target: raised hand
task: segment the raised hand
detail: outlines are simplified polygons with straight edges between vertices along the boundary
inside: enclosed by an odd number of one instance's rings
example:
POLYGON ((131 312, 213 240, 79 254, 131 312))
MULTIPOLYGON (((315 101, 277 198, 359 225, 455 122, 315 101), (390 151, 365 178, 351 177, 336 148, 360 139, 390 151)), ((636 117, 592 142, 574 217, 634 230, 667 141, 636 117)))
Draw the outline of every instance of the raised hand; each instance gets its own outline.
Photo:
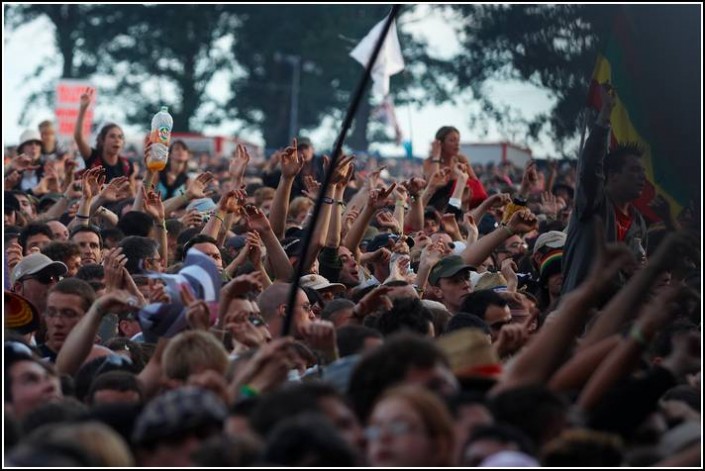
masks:
POLYGON ((105 255, 102 263, 104 268, 106 292, 110 292, 123 289, 123 269, 128 261, 126 255, 122 254, 122 248, 118 247, 110 250, 105 255))
POLYGON ((251 203, 244 206, 244 215, 246 219, 248 228, 250 230, 259 232, 261 234, 268 231, 271 231, 271 226, 269 221, 261 210, 251 203))
POLYGON ((197 227, 201 225, 202 221, 202 217, 199 211, 195 209, 191 209, 191 210, 184 214, 179 220, 186 228, 197 227))
POLYGON ((460 240, 460 230, 455 215, 451 213, 445 213, 442 217, 440 223, 442 230, 449 234, 454 240, 460 240))
POLYGON ((529 160, 526 165, 522 178, 521 186, 520 190, 520 194, 526 195, 532 191, 537 185, 539 181, 538 174, 536 168, 536 162, 533 160, 529 160))
POLYGON ((381 211, 377 213, 376 218, 378 224, 380 228, 387 228, 391 229, 393 233, 400 234, 401 232, 401 228, 398 222, 390 212, 386 211, 381 211))
POLYGON ((468 241, 472 243, 476 242, 479 238, 479 229, 471 213, 469 212, 464 214, 464 218, 463 220, 465 228, 468 230, 468 241))
POLYGON ((96 311, 100 316, 110 313, 137 312, 143 306, 142 300, 126 291, 122 290, 117 290, 105 294, 102 296, 96 299, 90 309, 92 311, 96 311))
POLYGON ((370 190, 368 200, 368 204, 375 209, 381 209, 387 205, 387 199, 391 194, 396 186, 396 183, 392 183, 388 188, 382 188, 370 190))
POLYGON ((501 266, 501 273, 507 281, 507 290, 510 292, 515 292, 518 286, 518 278, 516 273, 518 272, 518 268, 515 262, 510 258, 509 258, 502 261, 501 266))
POLYGON ((541 204, 540 208, 542 212, 552 219, 556 219, 558 213, 562 208, 560 203, 557 197, 550 192, 546 191, 541 194, 541 204))
POLYGON ((222 307, 227 308, 231 300, 237 297, 242 296, 253 291, 258 292, 262 290, 262 283, 261 279, 262 275, 260 272, 254 272, 249 274, 239 276, 233 279, 221 288, 220 295, 221 295, 220 304, 222 307))
POLYGON ((409 196, 416 197, 421 193, 426 186, 427 182, 423 178, 415 177, 401 183, 402 186, 406 189, 409 196))
POLYGON ((529 338, 529 333, 526 327, 522 324, 508 324, 501 327, 496 340, 493 345, 500 358, 504 358, 515 353, 525 345, 529 338))
POLYGON ((179 289, 181 300, 186 309, 186 319, 190 328, 196 330, 203 330, 207 331, 211 325, 211 319, 210 311, 205 301, 196 299, 190 291, 185 285, 180 285, 179 289))
POLYGON ((194 179, 189 181, 187 187, 186 194, 189 199, 197 199, 206 197, 205 188, 213 181, 214 177, 210 172, 206 172, 199 175, 194 179))
POLYGON ((93 88, 87 87, 81 95, 80 98, 80 110, 84 111, 89 107, 93 99, 95 91, 93 88))
POLYGON ((368 188, 371 190, 377 188, 381 172, 387 167, 385 166, 381 166, 373 171, 369 172, 366 183, 368 188))
POLYGON ((387 295, 393 288, 389 286, 380 285, 362 298, 354 309, 355 316, 361 318, 380 309, 383 310, 388 311, 393 308, 393 304, 391 300, 387 295))
POLYGON ((21 244, 14 242, 8 246, 6 250, 6 254, 8 267, 11 270, 22 260, 23 256, 23 250, 21 244))
POLYGON ((248 348, 255 348, 266 344, 271 338, 271 334, 266 327, 264 329, 256 326, 250 321, 250 313, 246 311, 241 310, 233 313, 227 312, 224 317, 224 328, 229 331, 235 341, 243 345, 248 348))
POLYGON ((300 332, 306 344, 312 349, 327 352, 333 352, 337 350, 336 335, 335 325, 331 322, 326 320, 316 320, 304 325, 301 329, 300 332))
POLYGON ((315 180, 313 176, 309 175, 305 175, 303 180, 305 188, 301 193, 313 201, 316 201, 322 184, 315 180))
POLYGON ((338 185, 347 184, 347 183, 351 177, 352 165, 355 156, 346 156, 344 155, 340 157, 331 177, 331 184, 338 185))
POLYGON ((297 140, 293 139, 292 146, 285 148, 280 157, 280 163, 282 171, 282 176, 288 178, 295 178, 304 166, 304 159, 298 154, 297 140))
POLYGON ((88 200, 99 194, 106 177, 105 176, 105 171, 103 167, 96 167, 85 171, 82 176, 82 185, 83 197, 88 200))
POLYGON ((441 158, 441 152, 442 144, 440 140, 436 139, 432 142, 431 147, 431 157, 433 160, 437 160, 441 158))
POLYGON ((238 144, 234 153, 233 158, 230 163, 229 168, 230 177, 240 180, 243 178, 248 164, 250 160, 250 155, 245 145, 238 144))
POLYGON ((506 226, 516 234, 523 234, 535 229, 538 227, 538 221, 535 215, 529 209, 523 209, 513 213, 506 226))
POLYGON ((128 197, 131 191, 129 178, 124 176, 115 178, 108 183, 99 194, 100 198, 108 202, 113 202, 128 197))
POLYGON ((148 192, 141 186, 144 200, 144 211, 154 217, 156 221, 160 223, 165 220, 165 214, 163 202, 162 202, 160 193, 152 191, 148 192))
POLYGON ((424 248, 421 254, 420 263, 432 268, 434 266, 446 255, 446 251, 447 247, 443 242, 439 241, 438 242, 431 244, 424 248))
POLYGON ((10 167, 20 172, 27 171, 31 171, 39 169, 42 165, 35 165, 31 158, 27 156, 23 153, 18 155, 12 159, 10 163, 10 167))
POLYGON ((231 190, 222 196, 218 203, 218 209, 226 213, 239 213, 242 207, 245 203, 247 196, 245 192, 241 190, 231 190))
POLYGON ((429 182, 428 187, 434 189, 442 188, 448 184, 450 180, 451 174, 451 169, 447 167, 440 169, 433 174, 429 182))
POLYGON ((260 236, 258 232, 252 231, 247 233, 246 238, 246 244, 245 249, 248 257, 253 266, 258 267, 262 265, 263 248, 264 246, 260 236))
POLYGON ((149 293, 148 299, 150 303, 170 303, 171 299, 169 295, 166 290, 166 286, 161 283, 154 283, 149 286, 149 293))

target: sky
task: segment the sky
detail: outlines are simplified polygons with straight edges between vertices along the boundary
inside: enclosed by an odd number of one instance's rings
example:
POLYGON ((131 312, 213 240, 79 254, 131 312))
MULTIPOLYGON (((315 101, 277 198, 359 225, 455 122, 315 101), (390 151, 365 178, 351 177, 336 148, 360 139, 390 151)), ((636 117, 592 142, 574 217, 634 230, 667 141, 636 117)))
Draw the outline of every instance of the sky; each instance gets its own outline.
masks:
MULTIPOLYGON (((31 91, 48 80, 57 80, 61 70, 61 62, 54 40, 52 23, 43 17, 18 29, 10 36, 6 36, 3 28, 3 66, 2 109, 3 121, 2 134, 3 146, 16 144, 22 131, 30 127, 35 128, 40 121, 53 118, 53 110, 49 108, 31 110, 25 124, 19 124, 20 114, 31 91), (49 64, 41 77, 27 77, 42 62, 49 64)), ((452 125, 459 129, 462 142, 491 142, 508 141, 522 146, 526 145, 522 137, 504 134, 491 122, 487 135, 469 128, 469 113, 473 106, 471 97, 459 96, 457 103, 419 108, 412 106, 396 107, 396 113, 404 138, 412 140, 415 156, 426 156, 436 131, 443 125, 452 125)), ((458 43, 447 23, 448 18, 442 18, 438 12, 423 5, 415 18, 405 20, 407 24, 399 26, 413 33, 428 38, 431 51, 437 56, 451 55, 458 47, 458 43)), ((530 85, 519 83, 498 83, 492 85, 493 93, 497 100, 519 106, 528 117, 550 109, 552 101, 546 92, 530 85)), ((309 134, 317 148, 331 147, 339 130, 325 123, 322 127, 309 134)), ((529 145, 535 157, 556 156, 556 150, 547 138, 543 138, 529 145)), ((239 126, 231 122, 218 127, 205 127, 204 135, 230 135, 239 126)), ((402 147, 391 144, 376 147, 382 155, 404 154, 402 147)), ((238 136, 261 145, 263 141, 258 132, 243 132, 238 136)), ((112 113, 110 106, 98 100, 98 113, 108 121, 112 113)), ((211 84, 209 89, 217 93, 227 94, 227 85, 225 80, 211 84)), ((143 134, 138 127, 123 126, 128 137, 143 134)))

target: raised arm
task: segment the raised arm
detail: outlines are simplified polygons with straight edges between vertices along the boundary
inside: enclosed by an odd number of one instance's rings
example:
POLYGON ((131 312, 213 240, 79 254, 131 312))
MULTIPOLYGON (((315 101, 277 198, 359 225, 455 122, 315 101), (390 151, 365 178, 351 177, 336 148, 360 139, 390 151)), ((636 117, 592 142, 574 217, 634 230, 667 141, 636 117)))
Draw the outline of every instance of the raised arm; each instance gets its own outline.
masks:
POLYGON ((151 215, 154 219, 157 232, 156 238, 159 245, 159 252, 165 268, 168 263, 168 253, 167 232, 165 218, 165 212, 160 193, 152 191, 146 192, 142 186, 144 201, 144 212, 151 215))
POLYGON ((365 231, 377 209, 384 207, 387 199, 397 185, 393 182, 388 189, 376 189, 370 191, 367 203, 361 213, 359 218, 355 221, 343 240, 343 245, 349 249, 357 258, 359 253, 359 245, 362 240, 365 231))
POLYGON ((286 148, 281 155, 281 176, 274 197, 270 211, 270 218, 272 230, 278 239, 283 239, 285 233, 291 190, 296 177, 303 167, 304 163, 303 159, 298 152, 296 139, 294 139, 292 145, 286 148))
POLYGON ((586 335, 581 345, 580 349, 586 348, 619 331, 624 324, 634 318, 640 307, 647 299, 646 293, 649 293, 661 274, 686 257, 690 256, 697 260, 700 256, 691 253, 693 245, 689 237, 683 233, 669 235, 661 244, 646 266, 634 274, 623 288, 616 294, 599 314, 597 320, 586 335))
POLYGON ((402 184, 406 189, 409 196, 409 209, 406 215, 406 227, 404 227, 404 233, 423 230, 424 222, 424 209, 423 202, 420 196, 422 191, 426 186, 426 181, 421 178, 413 178, 409 180, 402 183, 402 184))
POLYGON ((80 98, 80 105, 77 120, 74 131, 74 136, 78 149, 85 161, 91 156, 91 147, 86 141, 83 135, 83 126, 85 115, 94 95, 94 90, 90 88, 86 88, 86 89, 80 98))
POLYGON ((262 211, 254 205, 248 204, 244 208, 248 226, 250 229, 258 232, 266 248, 269 259, 276 279, 281 281, 288 282, 292 280, 294 274, 294 270, 286 254, 279 241, 273 232, 269 222, 262 211))
POLYGON ((205 189, 214 177, 210 172, 206 172, 199 175, 194 179, 189 181, 187 187, 186 192, 182 195, 175 196, 169 199, 164 202, 165 215, 171 215, 172 212, 178 210, 192 200, 206 197, 205 189))
POLYGON ((477 266, 486 260, 496 248, 502 244, 508 238, 517 234, 523 234, 532 230, 537 226, 537 219, 528 209, 524 209, 513 214, 508 223, 499 227, 492 232, 482 237, 473 244, 465 248, 461 255, 465 263, 473 266, 477 266))
POLYGON ((597 227, 595 236, 599 242, 597 246, 599 251, 589 277, 573 291, 563 296, 557 309, 559 315, 552 316, 526 348, 522 350, 510 368, 506 371, 498 385, 493 389, 492 393, 525 385, 545 383, 561 365, 590 313, 591 308, 609 286, 609 280, 632 259, 631 251, 622 244, 605 246, 603 235, 597 233, 602 229, 597 227))
POLYGON ((109 312, 134 312, 140 309, 138 299, 125 291, 114 291, 97 299, 88 311, 75 326, 68 335, 57 357, 56 364, 58 372, 72 375, 76 373, 90 353, 103 316, 109 312))

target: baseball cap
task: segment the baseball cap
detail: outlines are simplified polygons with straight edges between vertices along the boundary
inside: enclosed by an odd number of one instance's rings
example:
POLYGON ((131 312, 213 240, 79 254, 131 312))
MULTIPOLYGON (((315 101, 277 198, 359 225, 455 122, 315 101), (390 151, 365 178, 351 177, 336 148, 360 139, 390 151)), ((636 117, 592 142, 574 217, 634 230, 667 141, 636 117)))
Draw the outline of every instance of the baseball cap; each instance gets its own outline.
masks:
POLYGON ((299 284, 302 287, 307 288, 311 288, 317 291, 327 290, 333 288, 332 290, 335 292, 341 292, 345 291, 345 285, 338 283, 332 283, 323 276, 314 274, 301 276, 299 284))
POLYGON ((38 330, 40 325, 39 316, 35 307, 25 298, 17 294, 5 290, 4 306, 5 308, 5 328, 12 330, 22 335, 30 333, 38 330))
POLYGON ((216 209, 216 205, 211 198, 200 198, 192 201, 186 208, 187 212, 193 209, 195 209, 201 213, 205 213, 216 209))
POLYGON ((298 238, 287 238, 281 241, 281 245, 285 252, 288 257, 292 257, 300 255, 302 246, 302 241, 298 238))
POLYGON ((533 254, 535 254, 545 247, 548 247, 552 249, 564 247, 566 240, 566 234, 560 231, 549 231, 539 235, 534 244, 533 254))
POLYGON ((40 253, 36 253, 24 257, 14 268, 11 274, 11 282, 14 283, 26 276, 36 274, 45 270, 51 271, 54 275, 62 276, 67 273, 67 267, 64 263, 52 260, 48 257, 40 253))
MULTIPOLYGON (((390 240, 395 243, 399 240, 400 236, 390 233, 380 233, 373 238, 367 245, 367 252, 373 252, 379 249, 387 246, 390 240)), ((414 242, 412 238, 407 236, 401 236, 405 237, 406 243, 410 248, 414 246, 414 242)))
POLYGON ((452 255, 443 258, 433 267, 429 276, 429 280, 432 285, 437 285, 441 278, 451 277, 463 270, 477 271, 475 267, 465 264, 460 256, 452 255))

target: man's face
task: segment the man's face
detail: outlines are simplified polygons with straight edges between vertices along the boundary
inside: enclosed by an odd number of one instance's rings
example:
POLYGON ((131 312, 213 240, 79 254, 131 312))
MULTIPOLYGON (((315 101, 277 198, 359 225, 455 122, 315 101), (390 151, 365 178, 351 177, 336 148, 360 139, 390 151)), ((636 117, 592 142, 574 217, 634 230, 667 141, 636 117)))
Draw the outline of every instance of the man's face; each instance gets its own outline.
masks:
POLYGON ((636 156, 628 156, 621 171, 612 173, 610 177, 613 186, 617 188, 620 194, 630 201, 638 198, 643 190, 646 183, 645 170, 640 158, 636 156))
POLYGON ((43 234, 35 234, 28 237, 26 241, 25 248, 25 255, 28 255, 32 253, 32 249, 37 248, 40 250, 53 241, 47 235, 43 234))
POLYGON ((100 246, 100 240, 97 234, 87 231, 75 233, 71 240, 78 245, 81 253, 81 265, 94 264, 98 264, 102 262, 102 254, 100 246))
POLYGON ((85 313, 83 309, 83 301, 80 296, 73 294, 68 294, 57 292, 51 292, 47 299, 47 306, 43 316, 47 326, 46 343, 53 351, 59 352, 64 343, 66 338, 85 313))
POLYGON ((498 253, 500 261, 502 261, 508 258, 512 258, 516 262, 526 253, 527 247, 526 243, 522 239, 519 235, 514 235, 505 240, 505 241, 498 253))
POLYGON ((470 270, 465 269, 450 277, 440 279, 438 287, 440 288, 441 295, 443 304, 448 308, 451 313, 457 313, 465 297, 472 292, 470 280, 470 270))
POLYGON ((40 133, 42 141, 45 146, 50 146, 54 144, 56 140, 55 131, 54 127, 50 125, 44 126, 40 129, 40 133))
POLYGON ((24 144, 18 152, 23 153, 32 160, 35 161, 40 157, 41 153, 41 143, 37 141, 31 141, 24 144))
POLYGON ((340 274, 340 282, 349 287, 357 286, 359 283, 359 266, 352 253, 348 248, 342 246, 338 248, 338 254, 342 264, 342 268, 340 274))
POLYGON ((16 194, 18 195, 14 195, 20 204, 20 211, 25 215, 27 219, 31 220, 36 217, 36 212, 34 206, 26 195, 16 194))
POLYGON ((10 368, 8 373, 11 380, 12 401, 11 405, 16 418, 21 419, 28 413, 42 405, 62 397, 60 382, 58 377, 51 374, 37 362, 28 360, 14 363, 10 368))
POLYGON ((74 256, 70 256, 65 262, 68 270, 66 276, 69 277, 76 277, 77 272, 81 265, 81 255, 76 255, 74 256))
POLYGON ((302 329, 316 319, 312 307, 304 291, 303 290, 299 290, 296 297, 296 304, 293 315, 293 332, 295 333, 295 337, 300 338, 302 337, 302 329))
POLYGON ((149 271, 164 272, 165 267, 158 250, 155 249, 151 256, 144 259, 144 268, 149 271))
POLYGON ((303 145, 298 147, 298 151, 299 155, 303 158, 304 162, 310 162, 314 155, 314 150, 312 146, 307 145, 303 145))
POLYGON ((486 308, 485 315, 485 321, 490 328, 492 341, 496 340, 501 329, 504 325, 512 323, 512 318, 511 311, 508 305, 502 306, 491 304, 486 308))
POLYGON ((202 252, 212 258, 217 267, 220 273, 223 268, 222 262, 222 258, 219 250, 214 243, 207 242, 203 242, 192 245, 192 247, 202 252))
POLYGON ((50 228, 52 232, 55 241, 65 242, 69 240, 69 234, 68 230, 65 225, 58 221, 50 221, 46 223, 50 228))
POLYGON ((14 286, 14 291, 27 299, 37 308, 38 312, 44 312, 47 304, 47 294, 50 288, 54 286, 59 281, 58 277, 47 270, 43 270, 38 273, 24 277, 21 281, 17 281, 14 286))

